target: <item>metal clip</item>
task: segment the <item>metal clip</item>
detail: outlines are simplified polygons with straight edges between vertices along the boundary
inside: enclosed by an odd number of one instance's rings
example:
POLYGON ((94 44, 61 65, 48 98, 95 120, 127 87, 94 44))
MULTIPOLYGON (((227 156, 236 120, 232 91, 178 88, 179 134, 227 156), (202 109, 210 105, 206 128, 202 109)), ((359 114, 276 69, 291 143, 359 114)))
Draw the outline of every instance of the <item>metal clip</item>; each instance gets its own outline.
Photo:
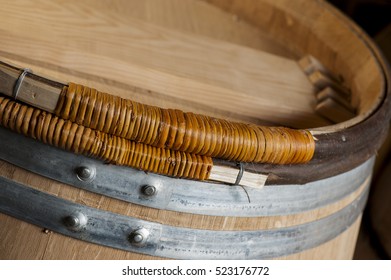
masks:
POLYGON ((32 73, 32 70, 27 68, 23 69, 21 74, 19 76, 15 84, 12 97, 16 100, 20 89, 22 84, 25 77, 28 73, 32 73))
POLYGON ((244 166, 242 162, 240 162, 239 164, 238 162, 239 170, 235 183, 233 184, 235 185, 239 185, 244 173, 244 166))

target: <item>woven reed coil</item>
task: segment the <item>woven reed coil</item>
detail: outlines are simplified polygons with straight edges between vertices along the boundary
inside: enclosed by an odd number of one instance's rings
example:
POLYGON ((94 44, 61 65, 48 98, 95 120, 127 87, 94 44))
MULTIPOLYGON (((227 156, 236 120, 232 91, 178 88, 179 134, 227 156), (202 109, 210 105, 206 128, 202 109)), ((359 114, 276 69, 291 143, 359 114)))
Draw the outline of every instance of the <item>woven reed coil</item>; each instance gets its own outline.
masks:
POLYGON ((309 161, 313 156, 315 148, 315 142, 310 132, 306 130, 296 130, 279 127, 265 127, 228 121, 192 113, 185 113, 179 110, 167 109, 146 105, 98 91, 95 89, 72 83, 64 87, 54 113, 59 117, 105 133, 160 148, 166 148, 189 153, 235 161, 248 162, 282 164, 304 163, 309 161))
POLYGON ((204 180, 208 179, 213 163, 210 157, 203 156, 162 148, 158 148, 128 140, 99 131, 84 127, 68 120, 64 120, 44 111, 18 103, 7 98, 0 96, 0 123, 3 127, 59 148, 65 149, 75 153, 97 158, 113 164, 129 166, 143 170, 175 177, 204 180))

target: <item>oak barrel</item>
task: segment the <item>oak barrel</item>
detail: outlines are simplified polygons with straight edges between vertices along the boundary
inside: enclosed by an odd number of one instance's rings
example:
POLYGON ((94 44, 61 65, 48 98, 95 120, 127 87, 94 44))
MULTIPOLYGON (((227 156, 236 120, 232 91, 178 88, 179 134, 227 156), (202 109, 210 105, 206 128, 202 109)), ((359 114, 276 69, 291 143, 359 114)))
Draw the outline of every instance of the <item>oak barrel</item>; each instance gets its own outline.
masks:
MULTIPOLYGON (((111 1, 22 1, 1 4, 0 10, 1 61, 19 68, 29 68, 36 74, 54 81, 73 81, 143 103, 258 125, 284 126, 299 129, 308 129, 315 141, 315 152, 312 160, 305 164, 242 163, 216 159, 214 165, 235 170, 232 182, 201 181, 170 177, 123 166, 119 166, 62 150, 13 132, 4 127, 0 127, 0 259, 304 259, 348 259, 352 258, 363 209, 367 198, 376 152, 384 140, 390 118, 389 73, 381 55, 370 39, 352 22, 324 1, 219 0, 111 1), (248 176, 257 177, 256 185, 247 185, 243 180, 248 176)), ((8 85, 19 90, 20 76, 13 80, 1 80, 0 90, 8 85)), ((30 77, 24 69, 19 74, 30 77)))

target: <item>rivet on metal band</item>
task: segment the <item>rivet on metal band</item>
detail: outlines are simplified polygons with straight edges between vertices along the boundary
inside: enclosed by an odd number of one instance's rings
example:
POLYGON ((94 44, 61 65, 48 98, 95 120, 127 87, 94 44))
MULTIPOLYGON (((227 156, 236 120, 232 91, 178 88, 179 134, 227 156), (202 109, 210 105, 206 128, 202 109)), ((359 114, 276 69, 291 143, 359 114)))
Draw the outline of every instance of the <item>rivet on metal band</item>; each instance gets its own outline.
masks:
POLYGON ((72 214, 65 217, 62 220, 63 223, 68 229, 76 232, 84 230, 86 227, 88 219, 87 218, 83 213, 79 212, 72 214))
POLYGON ((139 229, 133 231, 129 236, 129 240, 130 242, 133 246, 142 247, 147 243, 148 235, 149 237, 149 232, 147 229, 143 228, 139 228, 139 229))
POLYGON ((155 186, 151 185, 144 185, 143 187, 142 185, 141 191, 143 195, 147 196, 151 197, 149 196, 154 196, 157 192, 157 190, 155 186))
POLYGON ((16 100, 20 90, 22 84, 25 77, 28 73, 32 73, 32 70, 30 69, 26 68, 22 70, 22 72, 18 78, 15 84, 13 91, 13 95, 12 95, 15 100, 16 100))
POLYGON ((90 182, 94 180, 96 175, 96 168, 92 166, 80 166, 76 168, 75 172, 78 179, 83 182, 90 182))

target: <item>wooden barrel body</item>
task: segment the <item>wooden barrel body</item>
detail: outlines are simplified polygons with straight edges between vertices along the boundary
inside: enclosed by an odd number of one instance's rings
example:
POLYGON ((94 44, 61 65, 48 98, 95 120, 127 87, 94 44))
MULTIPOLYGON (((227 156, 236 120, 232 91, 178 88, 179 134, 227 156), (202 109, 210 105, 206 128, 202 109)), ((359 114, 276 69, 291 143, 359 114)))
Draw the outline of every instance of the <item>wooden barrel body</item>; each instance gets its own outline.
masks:
MULTIPOLYGON (((55 148, 0 127, 0 259, 306 259, 352 259, 359 227, 370 184, 375 154, 382 142, 388 127, 390 102, 388 70, 376 48, 363 32, 331 6, 323 1, 256 0, 173 0, 159 1, 117 0, 109 3, 102 1, 20 1, 0 6, 0 36, 3 40, 0 56, 6 62, 32 69, 36 72, 61 81, 72 80, 142 102, 167 108, 176 108, 228 119, 257 124, 275 124, 298 128, 309 128, 316 139, 315 159, 306 164, 279 166, 271 164, 241 164, 237 175, 244 170, 263 175, 267 183, 259 187, 172 178, 126 167, 117 166, 55 148), (296 62, 306 55, 315 56, 350 93, 349 101, 355 112, 351 118, 335 123, 334 117, 327 118, 314 111, 317 101, 312 83, 296 62)), ((234 168, 238 163, 226 162, 234 168)))

